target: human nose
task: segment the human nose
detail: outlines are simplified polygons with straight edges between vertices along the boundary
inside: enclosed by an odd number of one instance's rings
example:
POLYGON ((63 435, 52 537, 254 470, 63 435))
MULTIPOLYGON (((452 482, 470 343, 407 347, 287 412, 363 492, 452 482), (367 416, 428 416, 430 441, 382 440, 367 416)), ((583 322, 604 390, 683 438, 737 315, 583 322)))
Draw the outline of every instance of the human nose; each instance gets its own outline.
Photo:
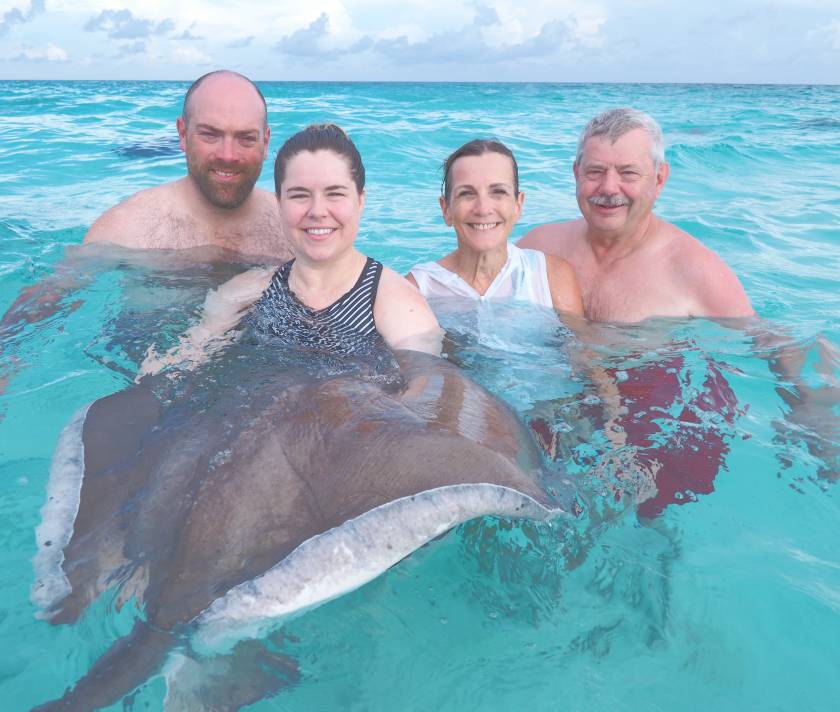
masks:
POLYGON ((490 198, 486 194, 478 193, 475 197, 472 208, 474 212, 479 215, 484 215, 489 213, 491 209, 490 198))
POLYGON ((601 193, 611 195, 615 194, 619 192, 619 177, 617 171, 611 168, 604 171, 599 188, 601 193))
POLYGON ((233 137, 223 136, 220 143, 217 155, 218 158, 226 162, 234 162, 237 160, 238 156, 236 149, 235 140, 233 137))
POLYGON ((310 199, 307 212, 311 216, 322 216, 326 214, 326 202, 324 198, 317 194, 313 194, 310 199))

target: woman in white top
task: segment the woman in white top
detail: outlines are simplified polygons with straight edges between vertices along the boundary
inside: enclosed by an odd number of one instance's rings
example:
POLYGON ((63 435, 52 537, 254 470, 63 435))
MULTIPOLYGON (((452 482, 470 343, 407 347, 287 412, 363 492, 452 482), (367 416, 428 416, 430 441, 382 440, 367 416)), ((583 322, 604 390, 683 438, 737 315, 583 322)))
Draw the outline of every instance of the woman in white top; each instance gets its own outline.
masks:
POLYGON ((458 245, 456 250, 434 262, 421 263, 413 267, 407 276, 426 298, 456 296, 477 299, 511 299, 529 302, 579 316, 583 313, 580 289, 571 265, 561 258, 518 247, 507 242, 513 227, 521 213, 525 193, 519 191, 518 168, 512 152, 499 141, 475 139, 462 146, 449 156, 444 164, 443 194, 439 199, 445 223, 455 229, 458 245))

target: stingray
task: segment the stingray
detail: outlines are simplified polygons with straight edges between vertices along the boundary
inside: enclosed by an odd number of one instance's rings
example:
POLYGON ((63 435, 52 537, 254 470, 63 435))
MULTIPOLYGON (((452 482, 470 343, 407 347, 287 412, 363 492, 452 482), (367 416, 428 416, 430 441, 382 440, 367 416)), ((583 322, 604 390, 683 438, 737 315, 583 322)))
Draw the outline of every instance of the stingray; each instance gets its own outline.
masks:
POLYGON ((128 158, 146 158, 177 155, 181 152, 179 137, 161 137, 144 142, 135 143, 114 149, 118 155, 128 158))
POLYGON ((234 357, 239 373, 219 371, 200 385, 181 384, 175 395, 154 378, 96 401, 78 413, 62 433, 54 457, 37 542, 32 600, 50 623, 73 623, 103 591, 113 590, 120 603, 135 597, 143 612, 130 633, 116 642, 64 696, 44 709, 93 709, 115 703, 160 670, 172 649, 185 644, 210 656, 228 651, 238 640, 263 637, 287 618, 362 586, 425 544, 463 522, 486 515, 549 520, 567 509, 546 487, 542 460, 528 432, 509 408, 446 361, 416 352, 397 352, 399 379, 365 378, 354 372, 314 377, 308 368, 271 368, 234 357))

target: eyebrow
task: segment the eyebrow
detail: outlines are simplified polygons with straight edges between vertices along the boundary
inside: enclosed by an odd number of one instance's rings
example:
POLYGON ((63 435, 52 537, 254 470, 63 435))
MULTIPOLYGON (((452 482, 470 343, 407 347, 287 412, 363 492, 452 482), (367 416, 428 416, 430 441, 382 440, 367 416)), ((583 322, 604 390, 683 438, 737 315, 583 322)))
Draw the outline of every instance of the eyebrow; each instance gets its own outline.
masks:
MULTIPOLYGON (((194 126, 196 130, 204 130, 216 133, 224 133, 224 130, 207 123, 198 123, 194 126)), ((259 135, 261 129, 255 128, 253 129, 246 129, 233 132, 235 136, 259 135)))
MULTIPOLYGON (((503 187, 511 189, 514 188, 512 184, 504 182, 499 182, 490 184, 489 188, 494 188, 503 187)), ((457 184, 453 188, 453 192, 461 189, 469 189, 476 190, 472 184, 457 184)))
MULTIPOLYGON (((331 185, 324 188, 325 191, 342 190, 349 190, 349 185, 343 184, 339 184, 335 185, 331 185)), ((291 192, 295 191, 304 192, 311 192, 310 188, 302 186, 290 186, 285 188, 286 192, 291 192)))
POLYGON ((613 167, 618 171, 629 168, 640 168, 642 165, 632 162, 624 164, 609 164, 599 161, 594 161, 592 162, 585 162, 583 165, 584 170, 593 169, 598 169, 608 167, 613 167))

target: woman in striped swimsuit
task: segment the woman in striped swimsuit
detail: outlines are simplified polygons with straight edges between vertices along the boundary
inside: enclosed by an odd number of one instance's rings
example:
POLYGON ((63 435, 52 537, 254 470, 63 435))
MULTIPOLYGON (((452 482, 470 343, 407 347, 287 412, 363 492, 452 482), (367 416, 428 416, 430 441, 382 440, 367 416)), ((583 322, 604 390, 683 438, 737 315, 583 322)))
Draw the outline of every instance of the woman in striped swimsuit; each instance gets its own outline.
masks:
POLYGON ((312 125, 288 139, 279 152, 275 162, 275 186, 284 234, 295 249, 296 258, 277 269, 252 269, 233 278, 208 295, 201 323, 186 331, 179 344, 164 355, 150 354, 141 366, 141 376, 180 360, 202 361, 213 347, 225 343, 224 335, 251 309, 247 317, 259 332, 272 334, 289 345, 306 347, 345 356, 382 345, 439 354, 442 333, 426 301, 406 279, 356 250, 354 245, 365 200, 365 171, 356 147, 343 130, 334 125, 312 125))

